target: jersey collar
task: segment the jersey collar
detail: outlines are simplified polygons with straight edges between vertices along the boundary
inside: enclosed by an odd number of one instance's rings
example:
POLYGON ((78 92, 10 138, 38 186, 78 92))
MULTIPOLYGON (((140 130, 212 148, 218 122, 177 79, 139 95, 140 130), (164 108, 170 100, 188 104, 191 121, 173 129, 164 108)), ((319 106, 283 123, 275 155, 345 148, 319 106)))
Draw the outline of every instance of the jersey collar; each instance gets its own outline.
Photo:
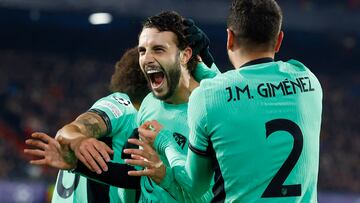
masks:
POLYGON ((274 60, 273 58, 269 57, 264 57, 266 58, 261 58, 250 61, 246 63, 239 67, 241 68, 247 66, 254 65, 258 64, 263 63, 273 62, 274 60))

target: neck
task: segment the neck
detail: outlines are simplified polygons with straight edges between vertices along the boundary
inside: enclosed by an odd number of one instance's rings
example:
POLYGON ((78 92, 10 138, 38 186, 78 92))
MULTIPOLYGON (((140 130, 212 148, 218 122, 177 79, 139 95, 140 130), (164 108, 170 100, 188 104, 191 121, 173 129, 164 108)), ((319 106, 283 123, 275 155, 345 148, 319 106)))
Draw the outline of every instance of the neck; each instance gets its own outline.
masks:
POLYGON ((189 99, 189 97, 191 93, 195 88, 199 86, 199 83, 194 79, 186 68, 182 68, 182 72, 180 78, 178 86, 173 96, 166 100, 165 101, 165 102, 173 104, 178 104, 187 103, 189 99))
POLYGON ((178 87, 174 94, 169 98, 166 100, 165 101, 166 103, 173 104, 180 104, 187 103, 191 92, 187 89, 180 87, 178 87))
POLYGON ((232 61, 235 68, 238 69, 243 65, 248 62, 258 59, 263 58, 274 58, 275 54, 274 52, 262 51, 264 52, 258 51, 260 52, 245 52, 239 49, 234 52, 233 53, 233 59, 232 61))

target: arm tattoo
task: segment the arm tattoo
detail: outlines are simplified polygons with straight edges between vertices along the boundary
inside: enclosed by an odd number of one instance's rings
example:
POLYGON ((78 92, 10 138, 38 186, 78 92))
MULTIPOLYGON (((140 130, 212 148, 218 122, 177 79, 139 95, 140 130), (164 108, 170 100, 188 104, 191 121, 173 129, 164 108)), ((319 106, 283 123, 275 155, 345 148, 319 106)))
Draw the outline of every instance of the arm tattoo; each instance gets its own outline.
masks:
POLYGON ((105 124, 101 118, 99 117, 98 119, 98 115, 93 113, 88 112, 83 114, 76 119, 77 123, 80 124, 82 133, 88 136, 98 138, 106 134, 107 128, 105 124))

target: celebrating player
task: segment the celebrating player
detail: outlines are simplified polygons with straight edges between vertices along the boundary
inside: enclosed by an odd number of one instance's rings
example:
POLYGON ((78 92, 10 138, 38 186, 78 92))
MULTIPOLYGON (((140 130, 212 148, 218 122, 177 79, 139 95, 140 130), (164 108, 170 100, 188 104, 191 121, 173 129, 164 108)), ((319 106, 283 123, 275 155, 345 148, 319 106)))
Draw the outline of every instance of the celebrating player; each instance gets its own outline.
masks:
MULTIPOLYGON (((187 102, 192 89, 199 85, 190 73, 197 74, 197 81, 204 77, 212 77, 216 75, 215 71, 210 71, 197 61, 196 55, 198 54, 208 62, 212 63, 212 58, 208 51, 208 41, 206 37, 198 28, 194 27, 193 22, 188 20, 184 20, 181 16, 174 12, 164 12, 149 18, 145 23, 139 38, 139 45, 138 50, 140 54, 139 60, 143 71, 151 85, 152 93, 147 96, 141 106, 138 117, 139 122, 142 123, 150 119, 158 119, 164 122, 173 123, 168 135, 177 140, 182 150, 183 155, 187 153, 187 141, 188 129, 186 120, 187 102), (193 34, 199 34, 201 39, 194 37, 193 34)), ((157 202, 161 201, 172 202, 178 201, 182 202, 186 201, 183 196, 179 194, 180 191, 178 186, 171 183, 171 171, 169 167, 166 171, 166 178, 162 177, 154 182, 145 177, 141 179, 141 185, 142 195, 140 201, 150 201, 157 202), (157 186, 158 182, 162 187, 157 186)), ((121 178, 124 170, 124 164, 118 164, 103 166, 104 161, 96 160, 102 156, 89 155, 84 163, 89 168, 94 169, 91 163, 100 164, 104 172, 98 175, 94 173, 88 173, 79 161, 75 172, 84 174, 99 181, 120 187, 128 187, 122 184, 129 184, 129 181, 125 181, 121 178)), ((100 150, 103 146, 97 145, 96 151, 103 152, 99 154, 105 154, 108 152, 100 150)), ((157 166, 165 173, 165 166, 161 164, 157 166)), ((162 164, 155 153, 153 159, 162 164)), ((209 195, 200 201, 209 201, 209 195)), ((50 156, 55 150, 45 153, 50 156)), ((70 148, 77 149, 70 144, 70 148)), ((191 200, 192 197, 186 197, 191 200)))
MULTIPOLYGON (((213 173, 215 172, 215 183, 213 189, 214 198, 211 202, 255 202, 259 201, 274 202, 317 202, 317 185, 319 158, 319 141, 322 107, 322 90, 318 80, 312 72, 304 65, 298 61, 292 60, 286 62, 274 60, 275 53, 279 51, 284 34, 281 30, 282 14, 280 7, 274 0, 233 0, 228 18, 227 39, 227 49, 230 60, 236 69, 228 72, 210 80, 203 81, 200 86, 192 92, 189 102, 188 119, 188 124, 190 128, 189 145, 189 151, 186 159, 182 159, 176 144, 165 132, 160 123, 166 127, 168 123, 152 121, 145 123, 139 130, 145 140, 153 142, 156 149, 161 155, 166 155, 178 183, 186 181, 191 186, 193 195, 200 196, 206 191, 213 173)), ((135 163, 142 166, 151 167, 147 162, 142 161, 139 157, 148 157, 148 149, 145 142, 131 142, 143 146, 145 150, 131 150, 132 155, 138 158, 135 163)), ((145 175, 145 171, 136 171, 135 175, 145 175)))

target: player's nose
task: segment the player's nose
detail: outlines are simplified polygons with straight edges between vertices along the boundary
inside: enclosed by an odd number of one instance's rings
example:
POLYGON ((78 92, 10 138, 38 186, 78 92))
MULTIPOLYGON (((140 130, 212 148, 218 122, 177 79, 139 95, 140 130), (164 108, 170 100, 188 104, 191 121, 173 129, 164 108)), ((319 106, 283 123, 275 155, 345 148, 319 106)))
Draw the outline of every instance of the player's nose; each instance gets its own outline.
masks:
POLYGON ((147 65, 155 62, 155 59, 151 52, 147 51, 143 54, 142 59, 143 63, 147 65))

